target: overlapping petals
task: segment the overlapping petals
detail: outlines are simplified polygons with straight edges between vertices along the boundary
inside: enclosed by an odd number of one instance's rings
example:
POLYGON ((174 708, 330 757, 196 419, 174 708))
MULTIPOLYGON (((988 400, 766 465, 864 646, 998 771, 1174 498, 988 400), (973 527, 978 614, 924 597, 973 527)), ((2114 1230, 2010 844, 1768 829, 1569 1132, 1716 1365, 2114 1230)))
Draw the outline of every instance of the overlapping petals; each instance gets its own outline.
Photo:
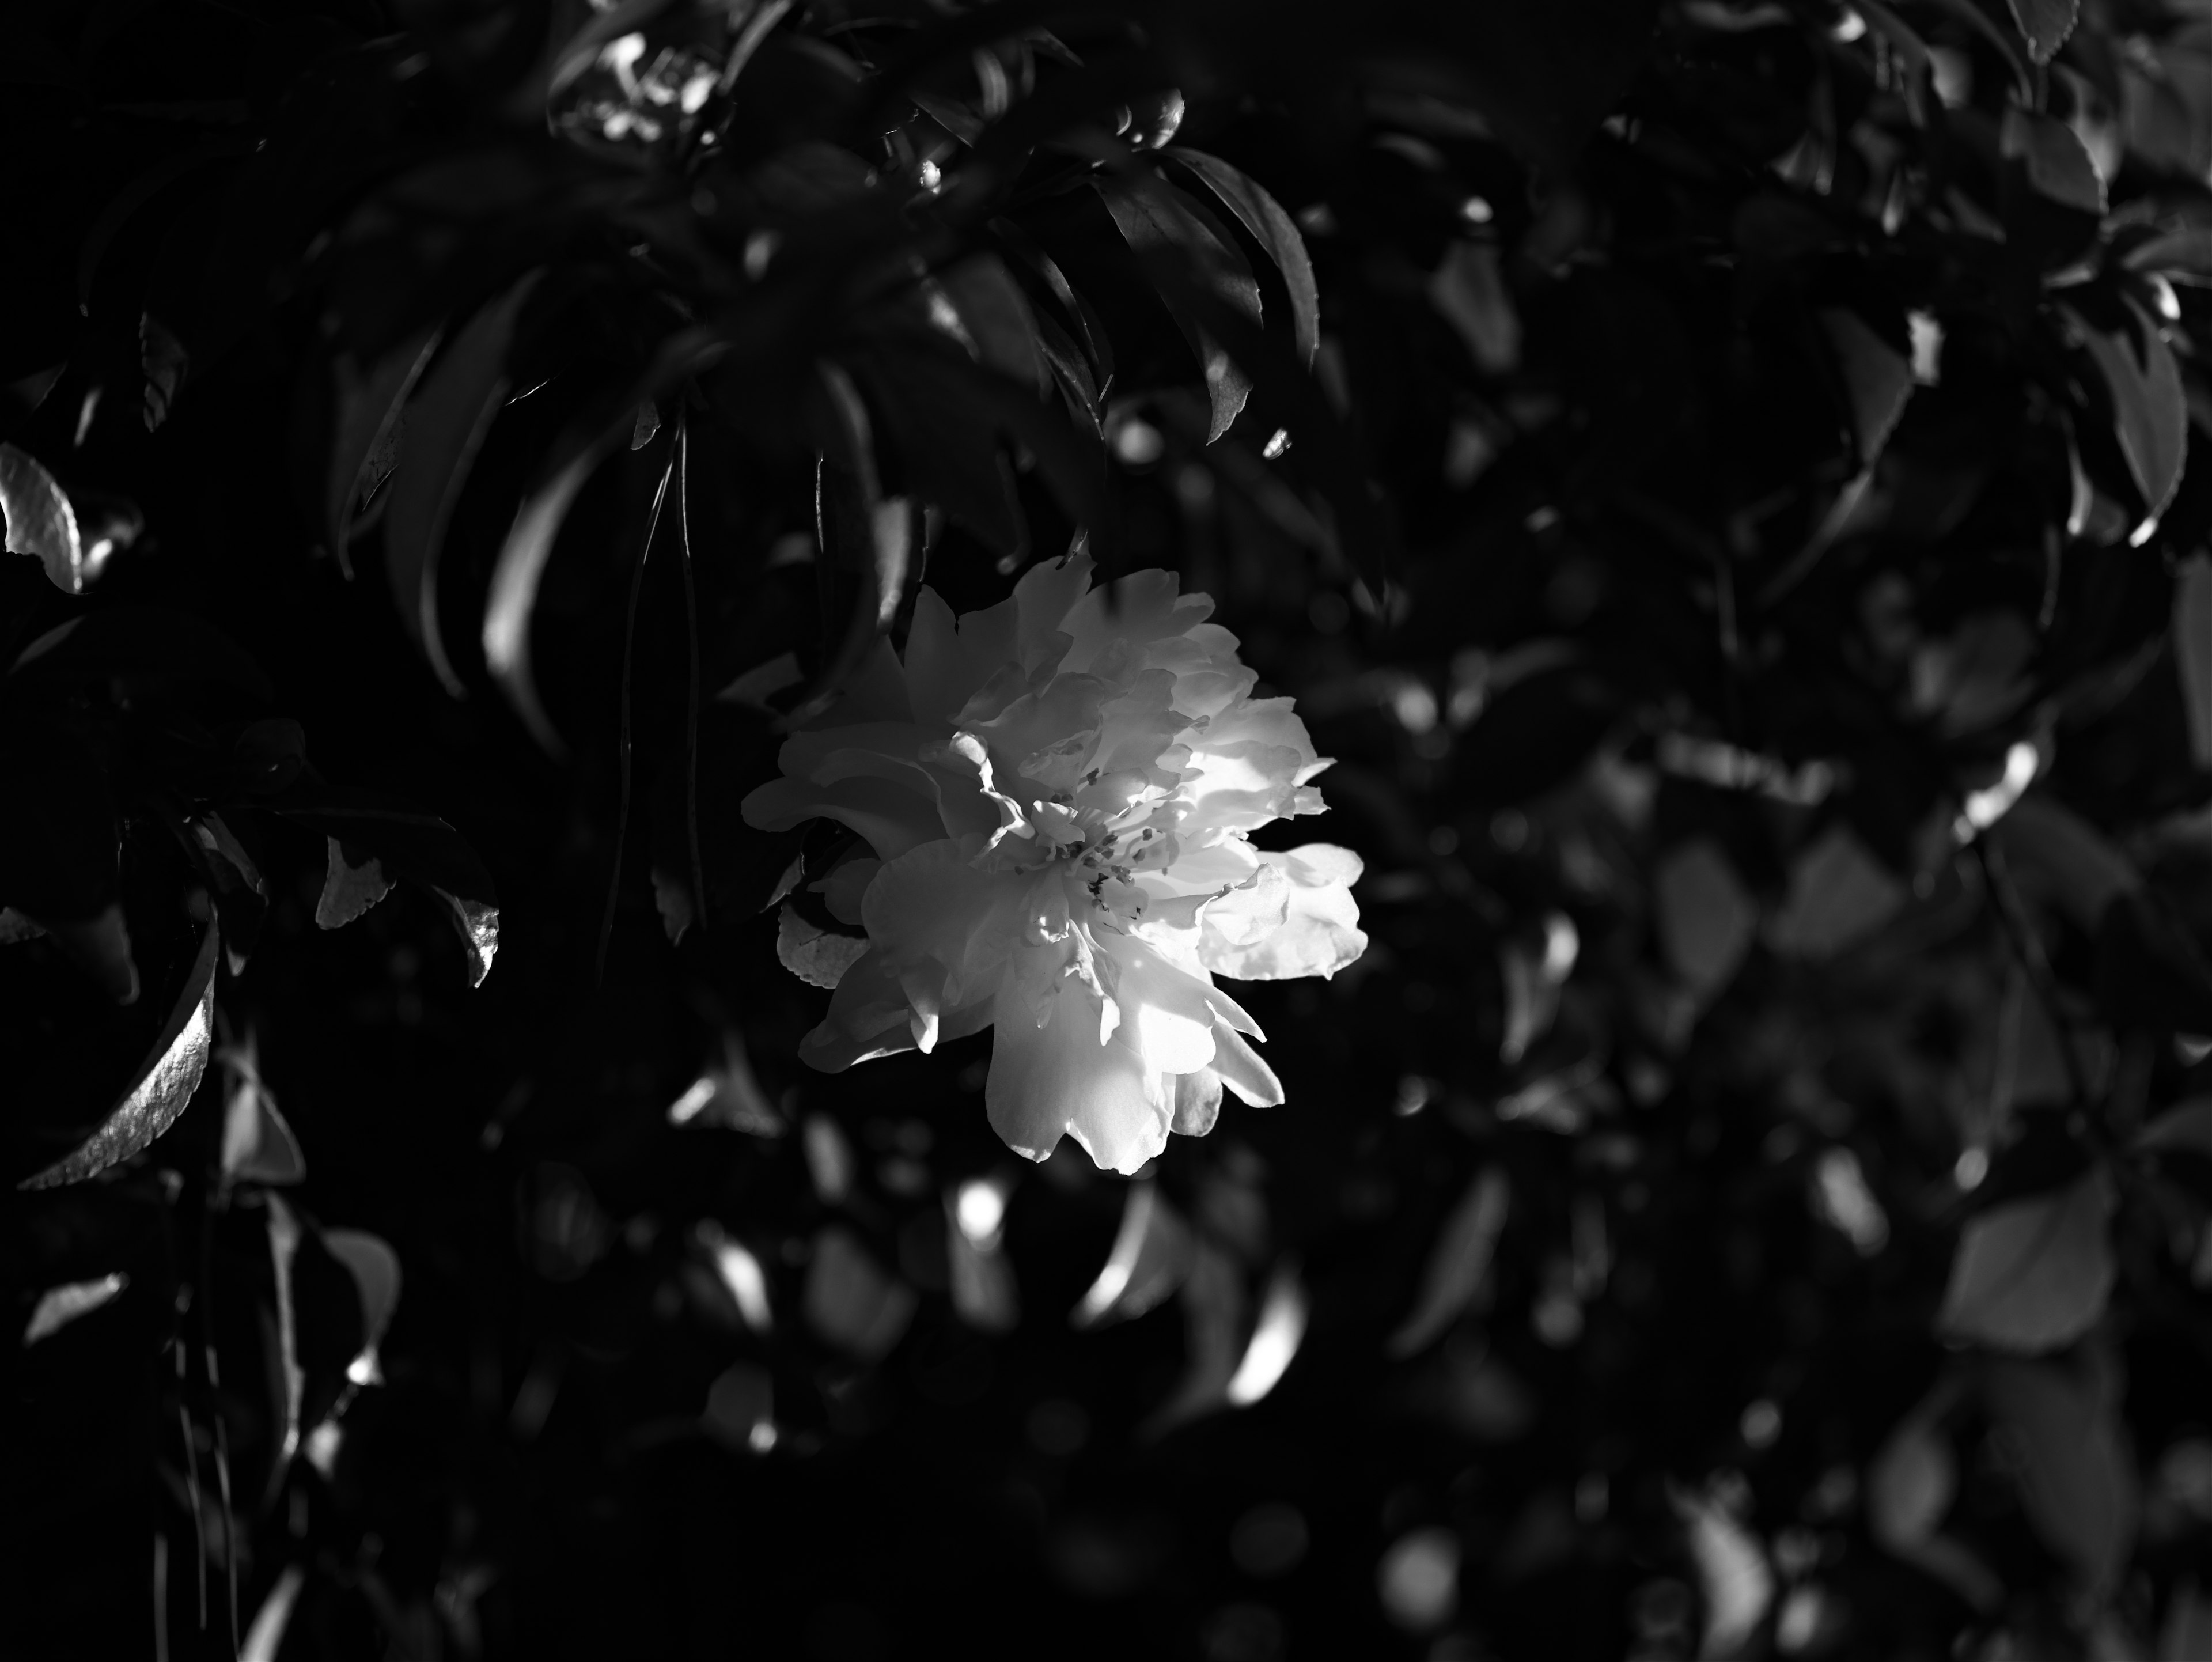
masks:
POLYGON ((1130 1172, 1158 1153, 1173 1127, 1202 1130, 1225 1087, 1255 1105, 1280 1102, 1282 1087, 1252 1045, 1258 1026, 1212 979, 1332 976, 1365 949, 1350 889, 1361 873, 1358 856, 1327 843, 1262 854, 1246 838, 1272 819, 1323 811, 1313 778, 1324 768, 1288 698, 1255 699, 1232 634, 1208 622, 1210 600, 1181 594, 1173 574, 1151 570, 1092 588, 1091 562, 1080 556, 1034 568, 1004 604, 957 618, 932 590, 919 594, 902 661, 884 643, 842 699, 784 745, 781 775, 746 798, 746 820, 768 830, 828 817, 855 831, 873 853, 841 864, 820 886, 833 916, 863 925, 870 948, 846 973, 801 1055, 826 1069, 995 1027, 986 1103, 994 1128, 1015 1150, 1040 1160, 1070 1135, 1103 1166, 1130 1172))

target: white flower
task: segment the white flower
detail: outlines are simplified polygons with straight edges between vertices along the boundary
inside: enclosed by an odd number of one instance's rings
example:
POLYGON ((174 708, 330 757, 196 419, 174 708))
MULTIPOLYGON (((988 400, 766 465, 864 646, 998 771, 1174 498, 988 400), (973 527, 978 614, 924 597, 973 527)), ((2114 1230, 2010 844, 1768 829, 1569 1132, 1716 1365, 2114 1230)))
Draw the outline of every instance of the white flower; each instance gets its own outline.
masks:
POLYGON ((932 590, 920 591, 902 664, 885 643, 836 705, 785 743, 779 777, 745 799, 747 822, 773 830, 827 816, 860 832, 876 856, 848 861, 819 885, 833 915, 865 926, 869 948, 838 981, 828 1017, 801 1045, 809 1063, 829 1069, 997 1026, 986 1101, 993 1127, 1018 1153, 1040 1160, 1069 1134, 1103 1166, 1131 1172, 1163 1148, 1180 1101, 1194 1122, 1206 1120, 1224 1084, 1255 1105, 1281 1102, 1281 1084, 1250 1044, 1259 1028, 1211 979, 1331 976, 1365 949, 1349 886, 1361 874, 1357 855, 1326 843, 1277 855, 1253 849, 1248 833, 1277 818, 1324 811, 1312 778, 1324 769, 1288 698, 1255 699, 1232 634, 1206 621, 1212 603, 1154 569, 1092 591, 1088 557, 1036 566, 1005 604, 958 618, 932 590))

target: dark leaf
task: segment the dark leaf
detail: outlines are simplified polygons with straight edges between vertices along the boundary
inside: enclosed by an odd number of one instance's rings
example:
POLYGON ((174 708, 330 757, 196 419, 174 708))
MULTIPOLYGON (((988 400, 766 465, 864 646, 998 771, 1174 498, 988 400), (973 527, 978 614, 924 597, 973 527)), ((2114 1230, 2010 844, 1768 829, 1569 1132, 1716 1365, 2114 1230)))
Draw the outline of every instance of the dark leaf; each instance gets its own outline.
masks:
POLYGON ((2039 1531, 2096 1598, 2109 1595, 2133 1549, 2140 1500, 2134 1461, 2105 1386, 2054 1363, 2007 1361, 1991 1367, 1985 1387, 1994 1417, 2011 1434, 2026 1510, 2039 1531))
MULTIPOLYGON (((1182 258, 1193 280, 1221 302, 1256 323, 1261 312, 1258 286, 1243 257, 1208 228, 1188 198, 1154 174, 1133 171, 1097 180, 1097 190, 1127 242, 1151 270, 1161 259, 1182 258)), ((1188 307, 1185 283, 1159 286, 1161 297, 1187 338, 1204 370, 1211 411, 1206 441, 1212 442, 1227 431, 1251 394, 1251 378, 1188 307)))
POLYGON ((819 672, 793 704, 791 720, 802 720, 825 707, 867 657, 891 623, 919 562, 921 528, 915 507, 904 499, 883 496, 868 414, 849 375, 839 366, 824 364, 821 369, 822 407, 817 470, 817 530, 825 624, 830 640, 819 672))
POLYGON ((2102 1317, 2116 1271, 2106 1230, 2113 1200, 2111 1177, 2099 1168, 2064 1190, 1999 1205, 1969 1219, 1961 1235, 1937 1325, 1949 1336, 2004 1351, 2033 1353, 2051 1349, 2078 1338, 2102 1317))
POLYGON ((24 680, 63 685, 150 679, 197 679, 223 683, 263 701, 273 696, 270 682, 252 659, 227 636, 186 612, 135 608, 112 608, 82 613, 42 634, 24 648, 8 673, 24 680))
POLYGON ((303 782, 265 807, 285 819, 376 859, 390 874, 489 904, 496 898, 490 875, 469 845, 450 825, 429 812, 369 793, 303 782))
POLYGON ((1176 146, 1165 154, 1194 173, 1222 200, 1277 265, 1290 295, 1296 350, 1310 365, 1319 344, 1318 291, 1310 258, 1297 225, 1273 196, 1231 164, 1201 151, 1176 146))
POLYGON ((2106 208, 2105 186, 2083 143, 2072 126, 2054 116, 2011 107, 2006 112, 2001 138, 2002 155, 2021 160, 2032 188, 2052 201, 2087 214, 2102 215, 2106 208))
POLYGON ((1844 393, 1847 416, 1860 467, 1872 467, 1900 418, 1914 386, 1910 353, 1881 336, 1856 313, 1838 308, 1820 313, 1820 321, 1835 359, 1844 393))
POLYGON ((1033 384, 1042 391, 1047 385, 1039 349, 1037 324, 1021 291, 997 256, 984 254, 964 259, 939 272, 937 279, 957 322, 957 336, 980 363, 1018 382, 1033 384))
POLYGON ((140 328, 142 368, 145 378, 143 417, 147 431, 156 431, 166 419, 189 371, 190 359, 186 347, 172 329, 149 310, 142 314, 140 328))
POLYGON ((2079 0, 2008 0, 2011 13, 2028 46, 2031 56, 2038 64, 2049 63, 2075 28, 2078 15, 2079 0))
POLYGON ((331 365, 335 411, 330 464, 325 495, 327 533, 332 551, 343 557, 353 515, 369 492, 372 482, 389 474, 396 457, 398 430, 406 397, 428 364, 441 338, 439 329, 428 326, 364 367, 350 356, 339 356, 331 365))
POLYGON ((325 929, 339 928, 358 918, 390 892, 393 884, 373 855, 356 862, 349 861, 339 839, 329 837, 326 877, 316 906, 315 919, 318 927, 325 929))
POLYGON ((1509 1208, 1509 1188, 1502 1169, 1486 1166, 1445 1220, 1432 1246, 1415 1304, 1392 1335, 1388 1346, 1391 1355, 1401 1358, 1414 1355, 1435 1341, 1468 1306, 1483 1288, 1509 1208))
POLYGON ((446 652, 439 627, 438 592, 441 551, 451 516, 480 448, 510 389, 508 365, 518 319, 544 274, 534 271, 477 311, 455 334, 404 408, 404 437, 389 488, 384 531, 387 575, 403 622, 448 691, 458 697, 464 690, 446 652))
POLYGON ((2188 411, 2179 366, 2154 321, 2130 300, 2121 327, 2106 331, 2073 312, 2085 346, 2112 399, 2116 436, 2142 499, 2147 520, 2134 533, 2135 541, 2145 540, 2179 485, 2187 449, 2188 411))

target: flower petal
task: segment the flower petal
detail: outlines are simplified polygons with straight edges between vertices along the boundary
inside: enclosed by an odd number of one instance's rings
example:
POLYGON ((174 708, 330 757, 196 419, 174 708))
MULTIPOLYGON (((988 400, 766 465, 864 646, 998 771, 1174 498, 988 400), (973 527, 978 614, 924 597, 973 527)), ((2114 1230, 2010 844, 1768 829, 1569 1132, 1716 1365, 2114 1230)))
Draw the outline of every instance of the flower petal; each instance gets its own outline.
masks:
MULTIPOLYGON (((1358 910, 1348 887, 1362 869, 1358 855, 1334 845, 1310 844, 1285 855, 1263 855, 1261 859, 1286 879, 1285 912, 1279 925, 1255 936, 1238 932, 1252 917, 1225 910, 1224 928, 1212 928, 1213 908, 1208 908, 1199 945, 1199 959, 1210 971, 1237 979, 1264 980, 1334 975, 1364 953, 1368 939, 1358 928, 1358 910)), ((1215 904, 1226 908, 1236 895, 1215 904)))
POLYGON ((740 808, 746 823, 760 830, 785 830, 818 816, 839 821, 861 835, 880 858, 892 859, 927 842, 942 839, 943 827, 934 807, 912 790, 881 779, 848 778, 827 786, 781 777, 764 783, 748 794, 740 808))
MULTIPOLYGON (((1033 989, 1008 981, 1000 996, 986 1103, 992 1125, 1010 1148, 1032 1160, 1046 1159, 1063 1135, 1073 1135, 1099 1167, 1131 1174, 1164 1148, 1173 1110, 1172 1097, 1162 1099, 1159 1077, 1120 1032, 1103 1044, 1088 997, 1079 986, 1048 972, 1047 986, 1033 989)), ((1042 956, 1042 949, 1029 948, 1024 954, 1042 956)))
POLYGON ((1285 1098, 1280 1081, 1246 1038, 1224 1024, 1216 1029, 1217 1050, 1212 1069, 1245 1103, 1255 1106, 1279 1106, 1285 1098))
POLYGON ((824 1020, 801 1040, 799 1056, 809 1065, 824 1072, 841 1071, 856 1062, 915 1048, 908 1029, 908 1004, 880 953, 871 950, 854 963, 840 981, 824 1020))

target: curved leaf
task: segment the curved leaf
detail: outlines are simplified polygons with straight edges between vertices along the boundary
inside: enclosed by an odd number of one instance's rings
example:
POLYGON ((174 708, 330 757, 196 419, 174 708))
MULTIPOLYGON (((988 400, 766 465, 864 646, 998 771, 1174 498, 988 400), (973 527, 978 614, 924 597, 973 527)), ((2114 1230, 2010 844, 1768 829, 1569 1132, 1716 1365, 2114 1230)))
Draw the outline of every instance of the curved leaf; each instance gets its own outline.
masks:
POLYGON ((817 527, 825 617, 836 632, 818 673, 794 704, 789 719, 795 721, 825 708, 891 624, 915 568, 921 539, 916 513, 905 499, 882 496, 869 417, 850 376, 838 365, 824 364, 820 372, 823 412, 817 472, 817 527))
POLYGON ((404 1283, 399 1257, 386 1241, 370 1233, 347 1229, 332 1229, 323 1232, 322 1245, 352 1275, 361 1300, 363 1344, 353 1372, 362 1371, 362 1358, 372 1360, 395 1312, 404 1283))
POLYGON ((73 1153, 22 1182, 20 1188, 40 1189, 82 1181, 143 1149, 167 1129, 186 1105, 204 1075, 212 1044, 215 976, 220 956, 219 928, 211 921, 204 928, 199 950, 179 998, 135 1082, 90 1137, 73 1153))
POLYGON ((349 356, 333 362, 335 417, 325 496, 326 532, 331 550, 343 562, 352 516, 367 494, 392 470, 403 409, 408 394, 427 368, 442 336, 434 325, 422 329, 364 368, 349 356))
POLYGON ((627 419, 620 431, 605 428, 586 441, 572 435, 523 500, 496 561, 488 594, 482 633, 483 649, 494 680, 535 740, 553 757, 564 757, 567 748, 538 697, 531 664, 530 628, 539 586, 561 527, 582 487, 618 441, 627 441, 630 423, 627 419))
POLYGON ((1446 1220, 1433 1245, 1415 1306, 1392 1336, 1387 1347, 1392 1355, 1401 1358, 1415 1355, 1439 1336, 1480 1290, 1506 1217, 1509 1202, 1506 1178, 1499 1168, 1488 1166, 1480 1174, 1446 1220))
POLYGON ((6 520, 6 551, 39 557, 53 585, 70 594, 79 594, 84 586, 82 541, 76 513, 66 493, 46 468, 27 453, 12 445, 0 444, 0 513, 6 520))
POLYGON ((1993 1366, 1986 1385, 1990 1409, 2012 1435, 2026 1510, 2039 1532, 2095 1596, 2108 1594, 2132 1551, 2140 1505, 2135 1465, 2111 1403, 2095 1382, 2051 1364, 2009 1361, 1993 1366))
POLYGON ((507 362, 520 314, 544 275, 542 269, 531 272, 477 312, 458 332, 404 406, 405 441, 392 477, 384 530, 387 575, 404 624, 449 692, 460 697, 465 690, 447 654, 439 628, 437 593, 441 549, 450 518, 485 438, 510 389, 507 362))
POLYGON ((2008 0, 2009 8, 2022 36, 2027 40, 2031 57, 2038 65, 2049 63, 2073 31, 2078 16, 2079 0, 2008 0))
POLYGON ((224 635, 185 612, 116 607, 88 612, 70 619, 37 637, 18 654, 8 674, 62 683, 94 682, 149 676, 207 680, 227 684, 258 699, 268 699, 274 692, 265 675, 244 650, 224 635))
POLYGON ((356 864, 348 860, 339 838, 328 837, 326 879, 317 904, 314 920, 320 929, 339 928, 366 913, 388 894, 394 885, 373 855, 356 864))
POLYGON ((1297 349, 1302 359, 1310 365, 1317 351, 1319 341, 1318 289, 1310 254, 1295 222, 1270 193, 1231 164, 1202 151, 1174 146, 1164 153, 1198 176, 1222 200, 1275 263, 1289 293, 1297 349))
POLYGON ((1937 1325, 1948 1335, 2003 1350, 2027 1353, 2046 1350, 2077 1339, 2101 1317, 2115 1277, 2115 1264, 2106 1230, 2113 1200, 2111 1178, 2100 1167, 2064 1190, 1997 1206, 1969 1220, 1962 1233, 1937 1325))
POLYGON ((2154 320, 2130 299, 2122 327, 2109 331, 2095 327, 2077 312, 2073 313, 2084 346, 2112 397, 2116 438, 2143 501, 2146 520, 2136 531, 2134 541, 2144 541, 2177 490, 2187 454, 2188 411, 2179 365, 2154 320))
MULTIPOLYGON (((1093 181, 1127 245, 1151 270, 1163 255, 1181 255, 1205 289, 1219 301, 1256 324, 1261 319, 1260 289, 1243 257, 1205 224, 1203 214, 1190 199, 1153 174, 1134 172, 1093 181)), ((1203 367, 1211 408, 1207 442, 1218 439, 1241 412, 1252 391, 1251 378, 1190 307, 1183 283, 1162 284, 1155 278, 1156 289, 1203 367)))

